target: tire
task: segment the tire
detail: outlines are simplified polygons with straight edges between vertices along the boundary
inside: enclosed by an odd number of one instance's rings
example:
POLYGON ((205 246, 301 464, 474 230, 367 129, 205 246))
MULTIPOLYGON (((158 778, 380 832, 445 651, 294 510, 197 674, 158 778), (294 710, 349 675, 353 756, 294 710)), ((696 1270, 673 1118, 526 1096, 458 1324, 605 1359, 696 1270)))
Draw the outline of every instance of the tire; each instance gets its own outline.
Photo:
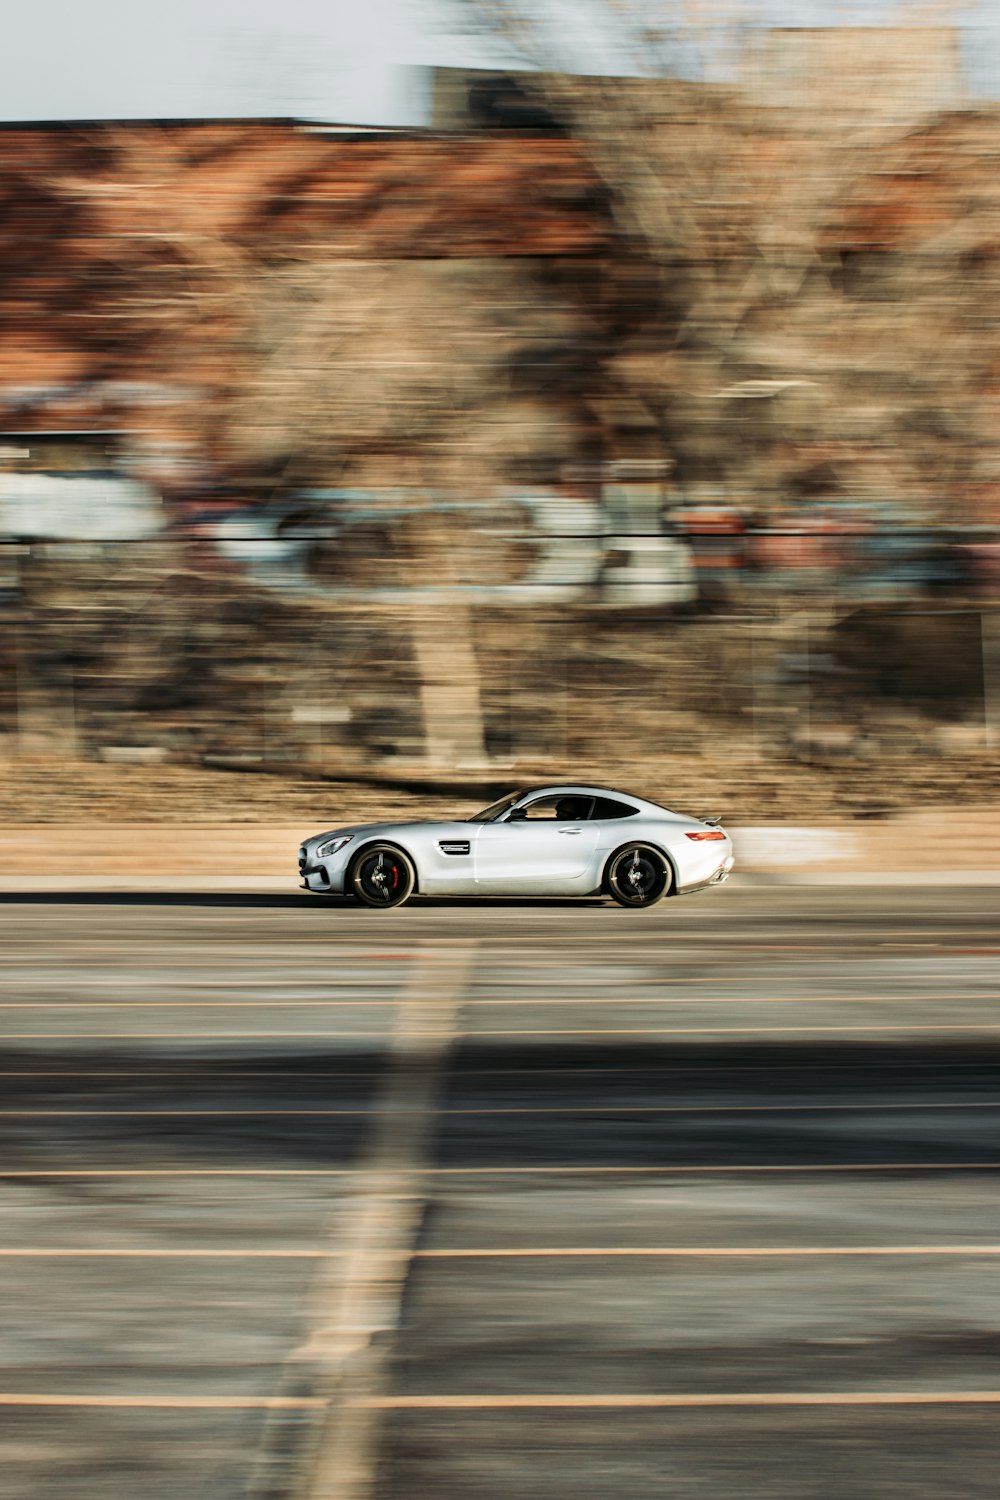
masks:
POLYGON ((358 901, 367 906, 385 909, 401 905, 413 892, 416 882, 415 869, 408 856, 400 849, 389 844, 373 844, 362 850, 352 864, 349 877, 350 887, 358 901))
POLYGON ((672 869, 662 854, 645 844, 632 844, 618 851, 612 857, 606 870, 606 887, 608 892, 619 905, 634 908, 648 907, 660 900, 669 892, 672 884, 672 869))

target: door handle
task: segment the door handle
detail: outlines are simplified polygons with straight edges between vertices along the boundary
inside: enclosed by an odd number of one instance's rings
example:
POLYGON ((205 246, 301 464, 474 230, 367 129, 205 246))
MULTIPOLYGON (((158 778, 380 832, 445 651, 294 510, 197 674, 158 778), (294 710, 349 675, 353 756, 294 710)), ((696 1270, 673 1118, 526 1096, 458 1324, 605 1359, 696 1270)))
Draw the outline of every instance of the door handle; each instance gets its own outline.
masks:
POLYGON ((579 835, 582 829, 576 828, 565 828, 557 830, 560 834, 569 835, 579 835))

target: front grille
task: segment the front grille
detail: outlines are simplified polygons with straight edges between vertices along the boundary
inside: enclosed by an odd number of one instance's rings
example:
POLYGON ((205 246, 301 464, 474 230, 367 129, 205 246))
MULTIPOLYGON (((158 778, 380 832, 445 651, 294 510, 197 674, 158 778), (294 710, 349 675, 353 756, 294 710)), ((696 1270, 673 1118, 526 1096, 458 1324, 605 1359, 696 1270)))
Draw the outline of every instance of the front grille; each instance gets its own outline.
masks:
POLYGON ((299 873, 302 874, 305 870, 307 862, 306 850, 304 846, 299 848, 298 855, 298 865, 299 873))

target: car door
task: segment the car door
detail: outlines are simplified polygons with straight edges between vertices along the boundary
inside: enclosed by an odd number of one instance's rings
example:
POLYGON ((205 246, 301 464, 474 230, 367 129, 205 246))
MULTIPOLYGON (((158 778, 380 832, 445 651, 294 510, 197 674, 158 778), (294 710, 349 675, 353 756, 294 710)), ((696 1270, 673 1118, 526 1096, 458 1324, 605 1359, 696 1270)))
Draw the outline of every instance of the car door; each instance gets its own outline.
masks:
POLYGON ((483 894, 566 894, 581 893, 596 887, 595 867, 598 826, 587 818, 593 799, 576 797, 577 809, 585 816, 574 818, 562 815, 555 804, 568 799, 549 795, 524 804, 528 817, 483 825, 475 845, 476 886, 483 894))

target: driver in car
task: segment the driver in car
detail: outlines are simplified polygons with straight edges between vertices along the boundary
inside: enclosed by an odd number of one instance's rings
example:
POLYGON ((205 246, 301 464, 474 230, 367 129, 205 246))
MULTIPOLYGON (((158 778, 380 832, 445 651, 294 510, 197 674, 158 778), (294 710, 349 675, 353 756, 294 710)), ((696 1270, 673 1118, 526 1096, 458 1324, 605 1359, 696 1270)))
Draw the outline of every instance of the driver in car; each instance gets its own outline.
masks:
POLYGON ((589 804, 586 799, 566 797, 561 799, 556 803, 555 812, 556 821, 582 821, 586 816, 589 804))

